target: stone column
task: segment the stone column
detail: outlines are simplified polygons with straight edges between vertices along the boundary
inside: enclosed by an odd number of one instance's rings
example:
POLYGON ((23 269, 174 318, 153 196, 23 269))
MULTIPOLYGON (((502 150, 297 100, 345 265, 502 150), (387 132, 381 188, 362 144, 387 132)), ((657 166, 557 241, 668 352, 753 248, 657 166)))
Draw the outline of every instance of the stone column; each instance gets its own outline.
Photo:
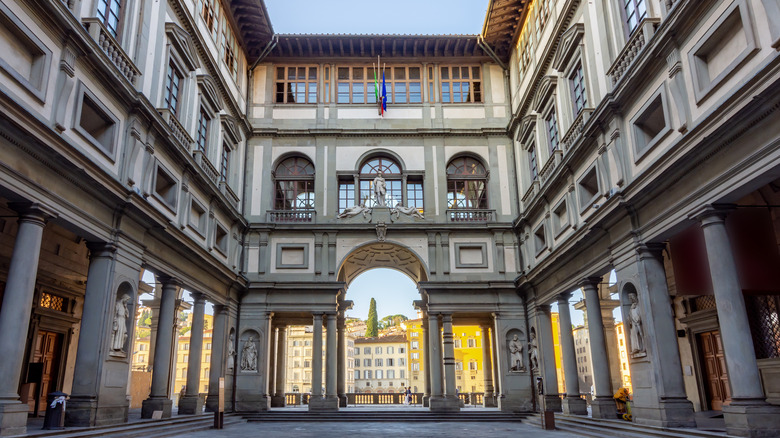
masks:
POLYGON ((495 325, 492 325, 490 331, 490 340, 491 352, 493 368, 492 367, 493 375, 493 390, 495 403, 498 405, 498 399, 501 397, 502 393, 501 383, 499 373, 500 369, 498 357, 498 346, 495 325))
POLYGON ((287 327, 285 326, 279 326, 277 330, 276 359, 275 378, 275 392, 272 397, 271 403, 271 407, 286 407, 285 388, 285 378, 286 370, 287 348, 286 342, 287 327))
POLYGON ((38 205, 20 207, 18 230, 11 257, 0 317, 0 350, 3 358, 0 362, 0 435, 25 434, 28 406, 20 402, 18 391, 22 365, 25 360, 24 356, 38 266, 42 237, 47 215, 38 205))
POLYGON ((723 410, 727 433, 731 435, 755 437, 763 437, 774 436, 780 428, 780 407, 766 403, 757 362, 748 318, 736 266, 724 221, 726 212, 708 207, 699 217, 703 231, 716 305, 726 364, 729 376, 732 401, 729 406, 724 406, 723 410))
POLYGON ((339 407, 347 407, 346 382, 346 372, 347 368, 346 363, 347 359, 346 350, 347 346, 346 339, 346 325, 344 313, 340 312, 337 318, 337 335, 338 339, 337 344, 337 388, 336 388, 339 401, 339 407))
POLYGON ((431 411, 438 412, 456 412, 460 410, 460 401, 456 393, 456 383, 452 317, 450 313, 442 314, 443 336, 442 336, 444 375, 445 384, 443 398, 431 398, 431 411))
MULTIPOLYGON (((631 345, 631 336, 627 333, 628 349, 631 359, 632 375, 648 377, 634 379, 634 403, 631 410, 636 423, 664 427, 696 427, 692 402, 687 399, 677 339, 677 333, 667 285, 662 252, 664 245, 650 245, 637 247, 639 263, 639 290, 633 289, 636 294, 637 304, 636 309, 641 316, 642 346, 631 345)), ((630 333, 631 318, 627 317, 626 331, 630 333)), ((624 302, 630 299, 624 295, 624 302)))
POLYGON ((483 361, 483 373, 485 390, 483 397, 483 407, 495 407, 497 406, 493 392, 493 371, 491 361, 491 347, 490 326, 486 324, 481 325, 482 337, 483 361))
POLYGON ((190 344, 185 395, 179 402, 178 414, 185 414, 189 415, 202 413, 203 409, 203 402, 199 394, 199 390, 203 344, 204 317, 205 305, 205 297, 202 293, 196 292, 190 292, 194 301, 193 312, 193 321, 190 332, 190 344))
POLYGON ((338 410, 338 399, 335 393, 336 373, 335 367, 336 363, 335 352, 336 347, 335 343, 336 339, 335 326, 336 326, 335 315, 327 315, 327 321, 328 323, 326 359, 327 363, 326 370, 326 396, 323 398, 322 389, 322 372, 323 366, 322 355, 323 347, 322 342, 323 328, 322 323, 323 313, 315 313, 313 317, 314 323, 313 329, 312 368, 312 393, 309 402, 309 411, 317 412, 338 410))
POLYGON ((337 391, 338 373, 338 350, 337 341, 338 337, 337 330, 337 314, 327 314, 326 351, 326 401, 334 405, 337 410, 338 406, 338 395, 337 391))
POLYGON ((226 349, 226 342, 227 310, 224 305, 214 304, 214 322, 212 336, 212 353, 209 371, 209 390, 206 402, 206 412, 215 412, 218 410, 219 386, 219 378, 224 377, 223 367, 226 361, 225 353, 226 349))
POLYGON ((112 282, 116 248, 113 244, 91 243, 87 245, 90 251, 90 259, 75 366, 71 392, 66 412, 66 426, 84 427, 96 425, 99 385, 99 372, 102 368, 100 349, 95 347, 101 345, 106 337, 107 311, 112 282))
POLYGON ((615 412, 615 403, 612 397, 608 358, 598 291, 597 286, 601 278, 595 277, 584 280, 580 285, 584 292, 588 322, 589 343, 593 368, 593 374, 595 393, 591 406, 593 418, 614 418, 615 412))
POLYGON ((166 276, 161 276, 158 280, 162 285, 160 304, 159 326, 158 327, 150 396, 142 404, 142 418, 152 418, 153 411, 163 411, 163 418, 171 417, 172 401, 168 397, 168 388, 170 377, 170 369, 175 321, 175 310, 177 294, 179 286, 177 280, 166 276))
POLYGON ((268 352, 269 356, 268 375, 268 393, 271 400, 270 403, 273 403, 273 397, 276 393, 276 378, 278 353, 277 346, 277 339, 279 330, 277 326, 273 326, 271 329, 269 339, 269 347, 268 352))
POLYGON ((561 400, 558 393, 557 372, 555 361, 554 342, 552 329, 550 305, 537 305, 537 323, 539 339, 539 344, 541 352, 541 362, 540 366, 543 379, 543 409, 557 412, 561 412, 561 400))
POLYGON ((429 328, 429 357, 431 389, 430 394, 430 401, 437 399, 443 398, 442 387, 442 367, 441 344, 440 332, 438 322, 438 314, 430 314, 428 318, 429 328))
POLYGON ((430 343, 428 323, 428 315, 424 315, 422 319, 423 352, 422 366, 423 370, 421 374, 424 380, 423 385, 424 390, 423 399, 423 407, 429 407, 429 402, 431 395, 431 365, 430 358, 431 354, 430 349, 430 343))
POLYGON ((559 295, 558 300, 559 322, 559 328, 561 339, 562 364, 564 369, 564 374, 566 395, 562 403, 562 409, 563 413, 571 415, 587 415, 587 410, 586 401, 580 398, 580 391, 578 374, 577 369, 576 352, 572 330, 571 315, 569 304, 571 293, 567 292, 559 295))
POLYGON ((310 402, 314 399, 322 397, 322 366, 323 368, 322 357, 323 313, 313 313, 313 330, 312 353, 312 389, 310 402))

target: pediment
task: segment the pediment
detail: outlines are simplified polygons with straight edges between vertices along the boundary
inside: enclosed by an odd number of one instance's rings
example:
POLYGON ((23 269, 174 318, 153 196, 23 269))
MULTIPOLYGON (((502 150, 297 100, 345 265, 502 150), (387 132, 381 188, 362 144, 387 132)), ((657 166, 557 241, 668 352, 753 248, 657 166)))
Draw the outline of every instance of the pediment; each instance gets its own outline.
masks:
POLYGON ((536 92, 533 102, 533 110, 540 113, 544 111, 544 107, 547 103, 550 96, 555 90, 557 86, 557 76, 545 75, 541 80, 536 92))
POLYGON ((229 115, 223 114, 220 117, 223 131, 228 137, 232 144, 238 144, 241 140, 241 136, 237 121, 234 117, 229 115))
POLYGON ((561 35, 557 50, 553 59, 553 68, 559 71, 563 71, 568 64, 578 47, 584 35, 584 23, 576 23, 561 35))
POLYGON ((189 71, 195 71, 199 66, 198 57, 191 36, 181 27, 177 24, 169 21, 165 26, 167 35, 171 44, 180 56, 189 71))
POLYGON ((526 140, 529 136, 534 134, 534 131, 536 127, 537 115, 535 114, 530 114, 522 117, 520 128, 517 139, 520 142, 525 145, 528 143, 526 140))
POLYGON ((213 78, 209 75, 198 75, 197 78, 199 88, 203 96, 215 112, 219 112, 223 107, 223 103, 219 93, 217 84, 213 78))

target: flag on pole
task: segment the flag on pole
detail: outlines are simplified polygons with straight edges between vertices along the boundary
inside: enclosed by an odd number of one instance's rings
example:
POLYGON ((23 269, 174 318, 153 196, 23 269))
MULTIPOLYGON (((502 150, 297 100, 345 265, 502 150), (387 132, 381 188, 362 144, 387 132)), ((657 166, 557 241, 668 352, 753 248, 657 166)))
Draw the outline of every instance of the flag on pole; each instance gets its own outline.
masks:
POLYGON ((384 69, 383 67, 382 78, 382 101, 381 99, 382 113, 383 113, 387 111, 386 104, 387 100, 386 87, 385 74, 384 69))
POLYGON ((379 57, 378 62, 374 67, 374 87, 375 101, 378 105, 378 112, 381 117, 383 115, 382 98, 381 100, 379 85, 377 73, 377 69, 379 65, 379 57))

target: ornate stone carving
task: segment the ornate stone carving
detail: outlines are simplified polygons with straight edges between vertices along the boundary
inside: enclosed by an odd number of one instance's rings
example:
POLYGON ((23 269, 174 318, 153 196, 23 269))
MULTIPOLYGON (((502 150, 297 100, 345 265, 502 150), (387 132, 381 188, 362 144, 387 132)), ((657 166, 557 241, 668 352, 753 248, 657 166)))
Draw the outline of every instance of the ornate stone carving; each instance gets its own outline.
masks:
POLYGON ((512 338, 509 343, 510 371, 518 372, 524 370, 523 355, 522 356, 523 347, 521 343, 517 334, 514 334, 512 338))
POLYGON ((385 241, 386 237, 386 233, 387 227, 385 223, 383 222, 379 222, 376 226, 377 237, 378 241, 383 242, 385 241))
POLYGON ((128 335, 127 330, 127 320, 129 317, 129 312, 127 305, 131 298, 126 293, 116 301, 114 309, 114 318, 112 326, 112 336, 111 349, 114 354, 125 354, 124 347, 128 335))
POLYGON ((416 207, 404 207, 401 203, 397 203, 390 211, 391 218, 397 221, 401 214, 403 214, 415 218, 420 219, 424 219, 424 217, 419 211, 416 207))
POLYGON ((240 366, 242 371, 257 371, 257 350, 255 346, 254 340, 251 335, 245 342, 242 349, 241 358, 241 362, 240 366))
POLYGON ((531 329, 530 333, 531 339, 529 343, 529 348, 530 366, 532 371, 537 371, 539 368, 539 360, 538 347, 536 341, 536 333, 534 329, 531 329))
POLYGON ((386 207, 386 202, 385 198, 386 194, 386 182, 381 173, 374 178, 373 183, 373 188, 377 205, 381 207, 386 207))
POLYGON ((233 370, 235 361, 236 351, 234 344, 235 342, 235 336, 234 329, 231 328, 228 344, 227 351, 227 370, 233 370))
POLYGON ((631 350, 632 354, 644 352, 644 340, 641 316, 637 294, 632 292, 633 293, 629 293, 629 297, 631 304, 629 311, 629 322, 630 332, 631 350))
POLYGON ((372 213, 372 209, 368 208, 363 205, 354 205, 356 206, 349 207, 343 210, 337 217, 337 218, 341 219, 354 217, 360 214, 362 214, 364 218, 367 218, 367 215, 372 213))

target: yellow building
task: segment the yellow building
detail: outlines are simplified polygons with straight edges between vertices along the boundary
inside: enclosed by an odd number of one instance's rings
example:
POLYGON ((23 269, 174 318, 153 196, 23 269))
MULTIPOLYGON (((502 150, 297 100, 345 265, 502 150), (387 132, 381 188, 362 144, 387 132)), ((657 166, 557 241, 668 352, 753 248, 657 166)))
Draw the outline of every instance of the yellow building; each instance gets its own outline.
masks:
POLYGON ((552 312, 551 315, 555 360, 558 388, 558 392, 562 394, 565 393, 565 382, 562 361, 562 351, 560 339, 559 316, 558 312, 552 312))
POLYGON ((624 322, 620 322, 615 325, 620 362, 621 382, 623 387, 627 388, 629 392, 633 392, 632 387, 629 362, 628 357, 627 347, 625 339, 624 322))
MULTIPOLYGON (((456 386, 459 392, 484 392, 483 343, 483 332, 479 326, 453 326, 453 338, 455 350, 456 386)), ((403 321, 402 326, 406 330, 409 347, 409 355, 410 383, 414 392, 424 392, 425 386, 425 372, 424 368, 422 319, 403 321)))

